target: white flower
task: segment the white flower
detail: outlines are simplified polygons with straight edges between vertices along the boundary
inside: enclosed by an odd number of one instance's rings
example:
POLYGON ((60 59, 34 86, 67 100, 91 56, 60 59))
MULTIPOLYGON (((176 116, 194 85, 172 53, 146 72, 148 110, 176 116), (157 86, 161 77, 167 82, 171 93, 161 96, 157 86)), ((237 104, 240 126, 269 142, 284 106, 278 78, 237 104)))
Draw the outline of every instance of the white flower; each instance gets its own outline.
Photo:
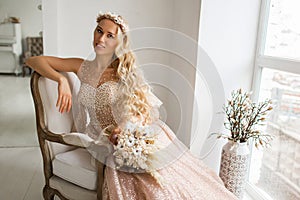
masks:
POLYGON ((126 140, 126 146, 130 147, 134 145, 135 143, 135 138, 131 136, 127 138, 129 139, 126 140))
POLYGON ((136 156, 141 156, 142 150, 142 148, 140 147, 136 147, 138 148, 133 148, 133 154, 136 156))

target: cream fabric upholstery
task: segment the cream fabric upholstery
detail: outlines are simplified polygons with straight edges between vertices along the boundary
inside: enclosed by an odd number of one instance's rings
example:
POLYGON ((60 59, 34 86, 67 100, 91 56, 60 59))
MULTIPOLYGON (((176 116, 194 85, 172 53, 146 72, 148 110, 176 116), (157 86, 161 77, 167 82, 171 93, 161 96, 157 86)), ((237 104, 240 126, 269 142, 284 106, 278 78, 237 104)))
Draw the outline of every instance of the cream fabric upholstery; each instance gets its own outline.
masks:
MULTIPOLYGON (((47 78, 41 77, 39 80, 39 89, 42 101, 44 105, 44 109, 46 121, 47 128, 51 131, 57 133, 70 133, 73 123, 73 119, 72 112, 68 113, 64 113, 62 114, 58 112, 58 108, 56 107, 56 103, 58 95, 57 88, 57 83, 47 78)), ((74 148, 68 146, 55 143, 49 142, 52 158, 58 153, 65 152, 74 148)), ((71 73, 63 73, 69 79, 70 85, 76 85, 79 81, 75 75, 71 73)))
POLYGON ((60 177, 66 180, 82 187, 91 190, 96 190, 97 184, 97 174, 96 169, 95 167, 91 165, 91 154, 85 149, 79 148, 74 150, 62 153, 56 155, 53 161, 53 173, 59 177, 60 177))
POLYGON ((49 182, 51 187, 60 191, 62 195, 71 200, 95 200, 97 199, 97 195, 96 191, 87 190, 83 188, 79 187, 75 185, 56 176, 52 176, 54 177, 51 177, 49 182))

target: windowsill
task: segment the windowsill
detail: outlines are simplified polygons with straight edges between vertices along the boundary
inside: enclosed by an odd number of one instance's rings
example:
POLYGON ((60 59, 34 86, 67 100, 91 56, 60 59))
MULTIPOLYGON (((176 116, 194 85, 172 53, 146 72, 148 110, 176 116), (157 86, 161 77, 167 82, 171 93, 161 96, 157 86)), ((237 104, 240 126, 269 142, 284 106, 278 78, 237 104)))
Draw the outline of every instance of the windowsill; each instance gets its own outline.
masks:
POLYGON ((245 188, 245 192, 247 195, 246 194, 243 200, 273 200, 269 195, 254 185, 248 182, 247 181, 245 188))
POLYGON ((243 200, 257 200, 253 198, 247 193, 247 192, 247 191, 244 193, 243 200))

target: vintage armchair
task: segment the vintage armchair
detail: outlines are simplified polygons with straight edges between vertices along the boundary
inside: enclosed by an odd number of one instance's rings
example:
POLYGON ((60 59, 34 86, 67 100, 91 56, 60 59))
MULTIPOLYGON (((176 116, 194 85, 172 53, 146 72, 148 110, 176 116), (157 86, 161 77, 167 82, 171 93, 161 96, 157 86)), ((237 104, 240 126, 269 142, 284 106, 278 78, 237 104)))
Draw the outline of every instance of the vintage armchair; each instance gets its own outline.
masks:
MULTIPOLYGON (((96 166, 91 164, 91 155, 86 148, 96 143, 91 138, 84 134, 75 132, 71 133, 73 122, 73 117, 71 113, 65 113, 61 114, 55 106, 57 98, 57 83, 40 75, 34 71, 31 78, 31 90, 34 102, 36 115, 36 123, 38 138, 43 160, 43 166, 45 181, 45 185, 43 189, 43 197, 47 200, 54 199, 55 195, 64 200, 68 199, 93 200, 102 198, 102 190, 104 171, 104 165, 96 160, 96 166)), ((79 81, 75 74, 69 72, 64 74, 69 80, 71 87, 75 87, 79 81)), ((79 89, 73 88, 73 92, 79 89)))
POLYGON ((31 75, 32 69, 26 65, 25 61, 30 57, 34 56, 38 56, 43 55, 43 38, 41 37, 26 37, 26 50, 24 53, 23 57, 22 72, 22 76, 24 77, 26 73, 26 69, 28 69, 31 75))

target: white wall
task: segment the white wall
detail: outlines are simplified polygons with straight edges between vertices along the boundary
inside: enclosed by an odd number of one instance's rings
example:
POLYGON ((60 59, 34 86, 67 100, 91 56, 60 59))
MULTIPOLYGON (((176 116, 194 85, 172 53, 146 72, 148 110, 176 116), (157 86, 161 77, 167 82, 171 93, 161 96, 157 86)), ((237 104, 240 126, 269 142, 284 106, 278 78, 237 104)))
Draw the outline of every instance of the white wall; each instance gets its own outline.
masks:
POLYGON ((172 101, 174 99, 171 95, 168 99, 169 104, 168 110, 168 114, 174 118, 172 126, 176 132, 178 137, 190 148, 191 136, 191 132, 193 112, 194 91, 197 57, 197 48, 199 29, 200 7, 200 0, 178 1, 180 0, 174 2, 173 18, 173 28, 171 51, 175 53, 170 55, 170 67, 179 74, 174 73, 174 76, 170 76, 170 82, 169 87, 172 88, 178 99, 181 111, 180 114, 173 108, 174 104, 172 101))
POLYGON ((1 0, 0 3, 0 20, 1 22, 7 17, 13 16, 14 17, 20 18, 22 33, 23 42, 27 36, 39 36, 39 32, 42 31, 42 11, 37 8, 40 3, 41 5, 41 0, 1 0))
MULTIPOLYGON (((253 71, 257 29, 258 29, 258 23, 260 4, 261 0, 245 0, 241 1, 237 0, 229 0, 225 1, 221 0, 203 0, 202 4, 200 22, 200 44, 213 61, 222 80, 226 98, 228 98, 232 90, 235 89, 242 88, 250 91, 253 71)), ((224 141, 218 141, 218 143, 210 154, 204 161, 218 172, 221 152, 221 147, 224 141)), ((216 141, 210 139, 205 142, 201 154, 203 156, 209 151, 215 142, 216 141)))
MULTIPOLYGON (((171 8, 172 10, 172 0, 168 0, 162 1, 158 0, 150 1, 132 1, 116 0, 112 1, 106 0, 101 1, 97 0, 89 0, 88 2, 83 0, 62 0, 51 2, 44 0, 42 4, 47 4, 45 11, 45 27, 51 21, 56 3, 57 13, 56 28, 58 37, 57 52, 51 52, 51 54, 56 54, 62 56, 76 56, 85 57, 92 52, 92 37, 93 31, 96 25, 96 17, 100 11, 112 11, 120 14, 130 22, 130 28, 132 29, 146 26, 171 27, 172 23, 171 8)), ((48 30, 48 34, 52 34, 51 30, 48 30)))
POLYGON ((59 39, 58 38, 58 1, 56 0, 48 1, 50 0, 42 0, 43 13, 42 11, 43 17, 42 16, 43 22, 43 41, 44 55, 58 55, 58 47, 59 49, 58 43, 59 39))

